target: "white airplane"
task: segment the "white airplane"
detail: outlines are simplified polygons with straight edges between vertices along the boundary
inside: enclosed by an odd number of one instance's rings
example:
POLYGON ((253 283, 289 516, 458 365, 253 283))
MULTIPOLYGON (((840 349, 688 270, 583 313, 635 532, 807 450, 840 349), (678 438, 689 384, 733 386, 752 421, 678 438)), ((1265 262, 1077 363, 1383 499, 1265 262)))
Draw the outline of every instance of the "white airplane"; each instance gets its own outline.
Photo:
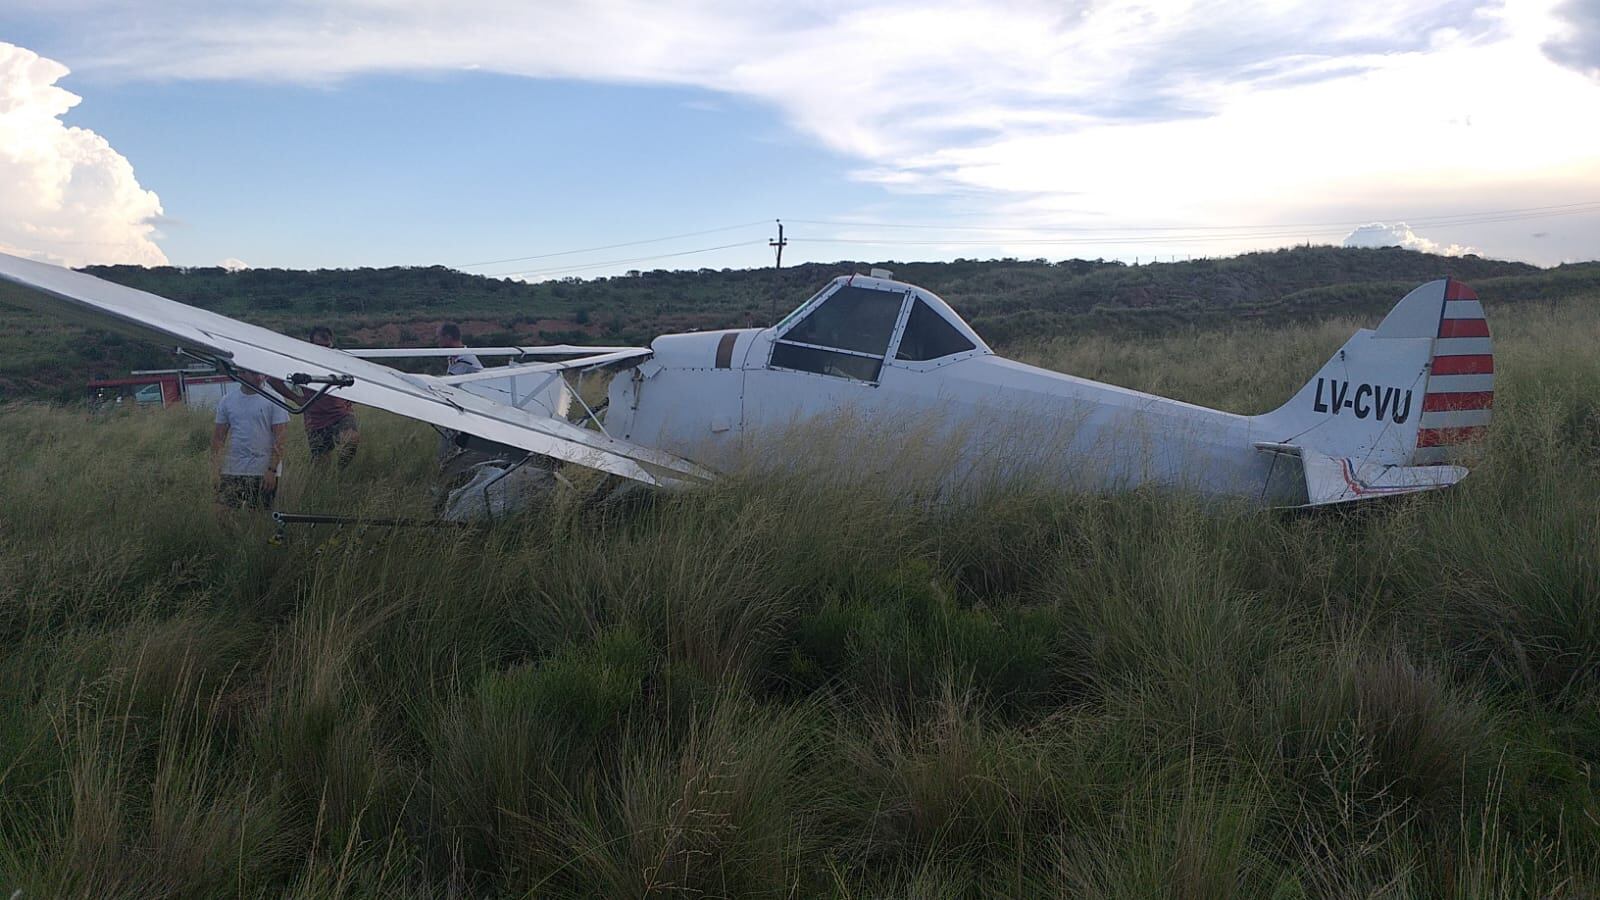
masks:
MULTIPOLYGON (((489 441, 502 455, 477 482, 487 501, 489 486, 521 463, 540 455, 651 485, 678 486, 707 482, 748 456, 779 449, 791 427, 822 419, 873 424, 901 443, 937 446, 944 478, 954 485, 978 472, 1005 472, 1086 490, 1123 490, 1145 485, 1174 486, 1276 506, 1319 506, 1447 487, 1468 474, 1456 461, 1482 437, 1490 420, 1493 392, 1493 350, 1482 306, 1469 288, 1452 278, 1432 281, 1406 294, 1375 330, 1361 329, 1285 406, 1258 416, 1232 414, 1026 365, 997 355, 939 296, 881 273, 838 277, 773 327, 665 335, 646 348, 578 347, 339 351, 60 267, 0 254, 0 302, 25 305, 149 339, 231 375, 248 369, 489 441), (505 365, 468 376, 406 374, 374 360, 464 352, 487 356, 567 359, 505 365), (599 367, 615 368, 603 417, 584 405, 580 422, 568 421, 568 404, 578 398, 563 376, 599 367)), ((836 448, 838 465, 851 465, 850 450, 836 448)))

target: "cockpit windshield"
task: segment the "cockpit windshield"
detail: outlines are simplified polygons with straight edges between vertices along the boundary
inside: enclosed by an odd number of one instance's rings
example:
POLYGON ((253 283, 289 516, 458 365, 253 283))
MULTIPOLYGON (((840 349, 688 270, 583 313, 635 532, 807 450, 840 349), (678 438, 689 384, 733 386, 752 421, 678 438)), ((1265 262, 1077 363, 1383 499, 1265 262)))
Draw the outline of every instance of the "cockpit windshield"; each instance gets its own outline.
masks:
POLYGON ((882 356, 886 352, 904 297, 904 293, 845 286, 828 298, 782 338, 788 341, 882 356))
MULTIPOLYGON (((773 342, 769 365, 779 368, 877 383, 888 355, 893 351, 892 360, 908 364, 929 363, 976 350, 989 351, 939 298, 906 285, 872 279, 863 285, 839 279, 832 290, 808 302, 778 326, 780 333, 773 342), (906 313, 898 338, 895 331, 906 313), (795 316, 804 316, 790 326, 795 316)), ((926 365, 911 365, 907 368, 926 369, 926 365)))

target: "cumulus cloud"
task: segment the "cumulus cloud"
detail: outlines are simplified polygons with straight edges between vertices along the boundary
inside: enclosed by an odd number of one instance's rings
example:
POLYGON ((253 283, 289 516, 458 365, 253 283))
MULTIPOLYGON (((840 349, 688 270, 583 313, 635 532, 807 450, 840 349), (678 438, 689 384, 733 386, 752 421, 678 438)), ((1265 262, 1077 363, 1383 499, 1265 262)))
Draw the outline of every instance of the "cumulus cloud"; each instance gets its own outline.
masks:
POLYGON ((217 266, 231 272, 235 272, 245 270, 251 268, 249 264, 242 260, 234 257, 229 257, 218 262, 217 266))
MULTIPOLYGON (((1280 0, 1269 5, 1180 0, 817 0, 780 7, 734 0, 585 0, 461 0, 444 6, 425 0, 291 2, 182 0, 153 4, 116 0, 15 0, 39 22, 63 22, 60 41, 102 77, 286 81, 321 84, 368 73, 483 71, 532 77, 696 87, 754 100, 778 111, 797 131, 854 162, 853 177, 886 191, 948 197, 972 223, 1072 226, 1121 221, 1168 225, 1386 219, 1547 204, 1600 195, 1600 116, 1550 115, 1548 110, 1600 109, 1600 86, 1556 65, 1584 60, 1597 0, 1348 0, 1280 0)), ((1230 252, 1267 243, 1247 236, 1236 242, 1098 249, 1096 253, 1230 252)), ((1283 240, 1338 240, 1347 226, 1286 236, 1283 240)))
POLYGON ((1426 253, 1450 256, 1458 256, 1476 252, 1474 248, 1454 243, 1443 245, 1417 234, 1403 221, 1392 224, 1371 223, 1358 227, 1347 235, 1342 242, 1344 247, 1364 247, 1368 248, 1397 247, 1426 253))
POLYGON ((1542 47, 1553 61, 1600 80, 1600 0, 1567 0, 1554 10, 1560 29, 1542 47))
POLYGON ((176 0, 156 5, 115 0, 76 0, 72 39, 97 69, 140 78, 252 79, 319 83, 368 72, 476 70, 539 77, 691 85, 755 98, 777 105, 795 125, 837 150, 878 159, 1019 132, 1072 132, 1102 122, 1147 122, 1212 114, 1226 102, 1228 92, 1255 86, 1290 86, 1358 75, 1390 54, 1426 50, 1446 31, 1452 40, 1469 41, 1493 31, 1497 22, 1474 11, 1495 0, 1285 0, 1269 7, 1188 0, 1013 0, 979 4, 964 0, 824 0, 778 9, 736 0, 589 0, 585 3, 465 0, 443 6, 423 0, 332 0, 316 4, 176 0))
POLYGON ((66 125, 61 119, 81 98, 55 85, 69 71, 65 66, 23 48, 0 41, 0 250, 66 265, 102 263, 166 264, 166 257, 152 239, 161 207, 156 195, 140 186, 128 161, 95 132, 66 125))

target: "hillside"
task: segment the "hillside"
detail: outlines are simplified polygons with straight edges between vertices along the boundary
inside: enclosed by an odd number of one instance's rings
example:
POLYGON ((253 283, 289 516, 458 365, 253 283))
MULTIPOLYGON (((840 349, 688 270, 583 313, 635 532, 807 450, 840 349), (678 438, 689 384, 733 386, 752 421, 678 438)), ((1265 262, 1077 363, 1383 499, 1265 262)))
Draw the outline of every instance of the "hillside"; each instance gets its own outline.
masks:
MULTIPOLYGON (((997 346, 1070 331, 1153 334, 1190 326, 1212 326, 1240 319, 1284 321, 1380 312, 1416 283, 1448 274, 1470 281, 1486 300, 1557 300, 1600 292, 1600 263, 1546 269, 1474 257, 1439 257, 1404 250, 1303 247, 1234 257, 1137 266, 1095 260, 969 261, 942 263, 854 262, 802 265, 784 269, 657 271, 583 281, 575 279, 534 284, 477 276, 441 267, 301 271, 273 269, 90 267, 93 275, 295 334, 311 323, 330 323, 349 347, 427 344, 438 321, 456 320, 476 343, 611 342, 645 343, 657 333, 768 324, 795 306, 835 275, 882 266, 943 296, 997 346)), ((85 378, 117 375, 135 367, 167 364, 161 353, 109 335, 88 333, 0 306, 0 396, 74 397, 85 378)))

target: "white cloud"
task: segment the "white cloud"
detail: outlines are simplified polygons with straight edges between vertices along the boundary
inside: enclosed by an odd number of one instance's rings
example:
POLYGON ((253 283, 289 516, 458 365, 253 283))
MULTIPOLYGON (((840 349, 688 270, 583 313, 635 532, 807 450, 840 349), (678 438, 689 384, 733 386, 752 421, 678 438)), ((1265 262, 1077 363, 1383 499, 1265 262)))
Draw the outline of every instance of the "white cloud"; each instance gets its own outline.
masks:
POLYGON ((1372 223, 1360 226, 1344 237, 1343 246, 1375 248, 1384 247, 1398 247, 1428 253, 1450 256, 1458 256, 1476 252, 1474 248, 1452 243, 1445 246, 1417 234, 1405 223, 1399 222, 1394 224, 1372 223))
POLYGON ((166 264, 166 256, 154 242, 155 220, 162 212, 158 196, 140 187, 129 162, 95 132, 66 125, 61 119, 81 98, 55 85, 69 71, 65 66, 20 47, 0 41, 0 251, 66 264, 109 263, 166 264))
POLYGON ((217 266, 231 272, 235 272, 252 268, 249 264, 242 260, 234 257, 229 257, 218 262, 217 266))
MULTIPOLYGON (((235 79, 324 83, 363 73, 480 70, 534 77, 691 86, 751 98, 775 108, 801 133, 857 162, 854 177, 885 190, 956 197, 968 224, 1082 226, 1124 223, 1200 227, 1221 223, 1334 222, 1340 225, 1175 241, 1095 245, 1094 255, 1222 253, 1301 240, 1336 241, 1356 222, 1600 199, 1600 115, 1600 82, 1551 61, 1550 53, 1579 66, 1575 10, 1589 0, 1392 0, 1278 0, 1245 4, 1215 0, 814 0, 777 7, 734 0, 587 0, 581 4, 521 0, 262 2, 70 0, 74 56, 105 77, 235 79)), ((1459 236, 1499 255, 1566 256, 1600 244, 1600 217, 1567 220, 1560 245, 1512 247, 1509 234, 1468 230, 1459 236)), ((39 16, 60 16, 58 0, 17 0, 39 16)), ((1002 252, 1039 255, 1022 237, 1002 252)))
POLYGON ((1542 48, 1555 61, 1600 80, 1600 3, 1593 0, 1567 0, 1553 11, 1558 26, 1542 48))

